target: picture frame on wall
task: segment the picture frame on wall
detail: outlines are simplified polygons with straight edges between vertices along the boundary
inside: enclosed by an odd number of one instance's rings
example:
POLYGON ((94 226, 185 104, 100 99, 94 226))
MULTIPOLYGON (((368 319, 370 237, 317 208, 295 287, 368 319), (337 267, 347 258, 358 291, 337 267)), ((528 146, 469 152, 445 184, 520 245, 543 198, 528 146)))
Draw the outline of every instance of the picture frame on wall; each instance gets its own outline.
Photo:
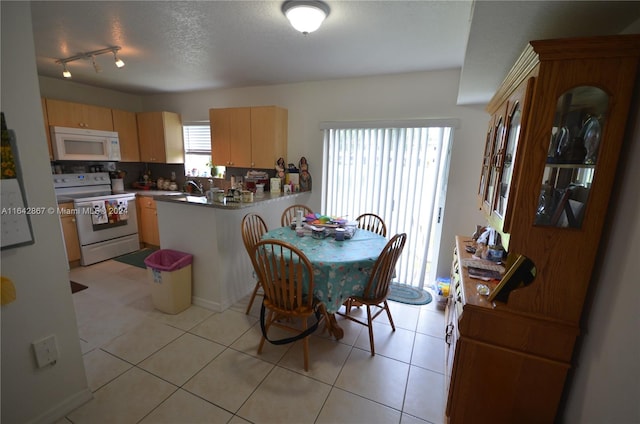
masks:
POLYGON ((30 216, 37 208, 29 208, 25 200, 26 198, 21 178, 20 162, 18 157, 15 132, 7 128, 4 112, 1 112, 1 146, 0 188, 1 228, 0 238, 2 250, 26 245, 34 243, 33 233, 31 225, 30 216))

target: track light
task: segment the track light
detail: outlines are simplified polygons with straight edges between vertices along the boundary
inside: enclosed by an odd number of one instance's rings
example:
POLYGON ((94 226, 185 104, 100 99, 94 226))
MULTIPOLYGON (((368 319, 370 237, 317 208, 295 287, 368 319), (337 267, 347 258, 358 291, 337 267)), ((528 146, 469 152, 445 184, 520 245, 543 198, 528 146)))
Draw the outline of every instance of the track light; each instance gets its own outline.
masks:
POLYGON ((93 55, 91 56, 92 64, 96 73, 98 73, 102 72, 102 68, 96 63, 95 59, 95 55, 93 55))
POLYGON ((125 64, 117 55, 117 50, 114 50, 113 52, 115 65, 119 68, 121 68, 125 66, 125 64))
POLYGON ((67 67, 66 63, 63 63, 63 77, 66 78, 71 78, 72 74, 71 73, 67 68, 67 67))
POLYGON ((103 49, 79 54, 68 58, 56 60, 56 63, 63 65, 63 76, 66 78, 71 78, 71 72, 67 68, 67 63, 70 62, 82 59, 91 60, 93 66, 96 73, 100 73, 102 69, 95 59, 95 56, 107 53, 112 53, 114 56, 114 61, 117 68, 121 68, 126 65, 119 57, 118 59, 117 52, 122 48, 118 46, 114 46, 103 49))

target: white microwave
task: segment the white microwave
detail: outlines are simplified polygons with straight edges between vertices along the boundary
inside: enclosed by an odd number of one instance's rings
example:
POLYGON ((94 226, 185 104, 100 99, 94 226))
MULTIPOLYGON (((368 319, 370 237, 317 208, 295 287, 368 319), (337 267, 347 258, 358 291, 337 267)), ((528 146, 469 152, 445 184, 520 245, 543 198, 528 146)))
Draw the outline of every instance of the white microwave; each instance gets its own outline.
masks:
POLYGON ((119 141, 117 132, 51 126, 50 129, 54 160, 87 161, 120 161, 121 157, 119 141))

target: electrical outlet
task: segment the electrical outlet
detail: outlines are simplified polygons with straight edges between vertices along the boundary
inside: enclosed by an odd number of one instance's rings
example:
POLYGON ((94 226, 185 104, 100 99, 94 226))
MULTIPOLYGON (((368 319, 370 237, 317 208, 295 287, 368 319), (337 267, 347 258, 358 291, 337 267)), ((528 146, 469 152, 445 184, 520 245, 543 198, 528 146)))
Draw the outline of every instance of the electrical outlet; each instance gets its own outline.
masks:
POLYGON ((55 364, 58 358, 58 353, 55 335, 51 335, 32 343, 38 367, 42 368, 50 364, 52 365, 55 364))

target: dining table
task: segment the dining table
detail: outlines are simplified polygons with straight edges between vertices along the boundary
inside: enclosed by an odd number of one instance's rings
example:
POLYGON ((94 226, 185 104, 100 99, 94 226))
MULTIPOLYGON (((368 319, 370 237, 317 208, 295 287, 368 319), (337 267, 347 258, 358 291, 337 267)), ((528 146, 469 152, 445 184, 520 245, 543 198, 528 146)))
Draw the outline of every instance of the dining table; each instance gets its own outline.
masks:
POLYGON ((363 294, 375 263, 388 241, 385 237, 363 229, 357 229, 352 237, 339 241, 330 235, 323 238, 317 238, 307 233, 301 237, 292 227, 281 227, 269 231, 262 235, 262 240, 273 239, 286 242, 294 246, 303 252, 313 266, 314 282, 314 297, 323 304, 327 314, 327 322, 326 327, 336 339, 342 339, 344 332, 336 322, 335 315, 348 297, 363 294))

